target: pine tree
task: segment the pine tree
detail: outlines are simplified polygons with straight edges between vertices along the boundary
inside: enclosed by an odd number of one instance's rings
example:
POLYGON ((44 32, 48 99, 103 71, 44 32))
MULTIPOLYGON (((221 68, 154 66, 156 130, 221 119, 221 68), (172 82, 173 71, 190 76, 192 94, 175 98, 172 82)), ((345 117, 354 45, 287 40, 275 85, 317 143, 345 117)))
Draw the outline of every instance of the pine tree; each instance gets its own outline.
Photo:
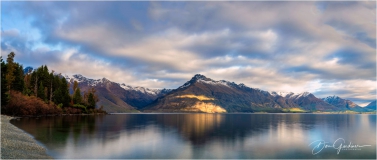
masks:
POLYGON ((31 81, 31 74, 26 74, 24 77, 24 86, 25 84, 23 92, 25 95, 29 95, 30 96, 32 92, 31 81))
POLYGON ((94 94, 90 92, 88 96, 88 108, 90 109, 94 109, 96 104, 95 97, 94 99, 94 94))
POLYGON ((6 94, 7 90, 6 84, 7 86, 6 76, 7 66, 3 60, 1 56, 0 58, 1 66, 1 105, 4 109, 4 106, 8 103, 9 99, 7 92, 6 94))
POLYGON ((59 87, 62 94, 62 98, 63 106, 69 106, 71 99, 71 97, 69 93, 69 86, 65 78, 63 78, 61 79, 61 83, 60 87, 59 87))
POLYGON ((8 55, 7 62, 7 71, 6 75, 5 79, 6 77, 7 87, 8 91, 10 92, 12 84, 15 78, 14 73, 15 68, 14 59, 15 55, 14 52, 12 52, 8 55))
POLYGON ((13 90, 21 92, 24 90, 25 83, 24 81, 23 66, 17 63, 14 63, 15 67, 14 74, 14 80, 12 84, 11 90, 13 90))
POLYGON ((60 88, 56 90, 53 92, 54 97, 53 95, 53 102, 56 104, 63 104, 64 107, 64 102, 61 90, 60 89, 60 88))
POLYGON ((52 71, 49 76, 50 85, 49 88, 50 88, 49 93, 49 101, 51 104, 52 100, 52 99, 54 95, 53 96, 53 91, 54 91, 56 87, 55 88, 55 85, 53 89, 54 78, 54 74, 53 76, 54 71, 52 71))
POLYGON ((81 104, 82 102, 82 97, 80 92, 80 88, 76 88, 76 89, 73 96, 73 103, 76 104, 81 104))
POLYGON ((40 84, 38 88, 38 92, 36 93, 38 93, 38 97, 42 99, 43 100, 45 100, 45 90, 43 86, 43 82, 40 82, 40 84))

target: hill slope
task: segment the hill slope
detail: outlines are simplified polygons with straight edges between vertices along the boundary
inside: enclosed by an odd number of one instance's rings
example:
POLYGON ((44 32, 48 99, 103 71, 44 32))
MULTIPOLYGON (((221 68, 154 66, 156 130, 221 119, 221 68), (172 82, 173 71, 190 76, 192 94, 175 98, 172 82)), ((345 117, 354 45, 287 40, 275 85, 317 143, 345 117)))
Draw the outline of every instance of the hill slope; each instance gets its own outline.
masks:
POLYGON ((376 110, 376 101, 377 100, 373 101, 366 106, 365 108, 373 110, 376 110))

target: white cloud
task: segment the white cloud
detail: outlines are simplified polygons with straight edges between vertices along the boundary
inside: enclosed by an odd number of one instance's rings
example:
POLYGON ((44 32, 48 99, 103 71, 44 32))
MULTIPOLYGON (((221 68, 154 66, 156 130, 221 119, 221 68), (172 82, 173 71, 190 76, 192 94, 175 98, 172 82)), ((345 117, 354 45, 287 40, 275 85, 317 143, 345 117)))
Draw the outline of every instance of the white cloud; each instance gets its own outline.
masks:
MULTIPOLYGON (((104 77, 117 82, 153 88, 171 88, 178 87, 198 72, 217 80, 224 79, 271 91, 316 92, 319 97, 334 93, 347 98, 355 98, 355 100, 371 100, 377 87, 370 88, 363 86, 375 83, 376 48, 372 45, 376 38, 375 2, 324 2, 327 6, 318 10, 316 2, 189 2, 185 3, 181 2, 151 2, 142 12, 131 9, 118 11, 129 3, 121 2, 102 3, 103 5, 72 2, 61 6, 51 2, 44 11, 48 18, 47 20, 40 16, 40 9, 37 4, 43 2, 36 2, 28 8, 25 15, 35 16, 36 22, 30 30, 39 29, 42 36, 30 42, 19 28, 2 32, 2 52, 16 51, 16 59, 30 65, 39 65, 46 64, 57 71, 69 74, 80 73, 91 78, 100 78, 104 77), (343 51, 353 50, 353 53, 337 53, 343 51), (79 13, 77 9, 82 9, 86 12, 79 13), (49 23, 55 19, 58 23, 49 23), (71 14, 60 14, 66 11, 71 14), (19 48, 17 44, 25 44, 19 48), (10 39, 9 36, 18 38, 10 39)), ((18 13, 25 10, 13 9, 18 13)))

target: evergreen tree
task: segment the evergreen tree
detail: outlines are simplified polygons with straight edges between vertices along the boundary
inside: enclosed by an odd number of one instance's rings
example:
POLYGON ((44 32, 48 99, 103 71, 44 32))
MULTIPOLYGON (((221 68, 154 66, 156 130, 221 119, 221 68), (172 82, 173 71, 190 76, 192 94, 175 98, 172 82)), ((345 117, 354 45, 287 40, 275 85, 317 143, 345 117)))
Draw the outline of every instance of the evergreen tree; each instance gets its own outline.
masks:
POLYGON ((43 70, 43 66, 40 67, 36 69, 36 70, 32 72, 31 77, 31 83, 30 88, 33 92, 36 97, 38 97, 38 90, 40 82, 44 83, 43 82, 43 78, 42 74, 43 70))
POLYGON ((39 98, 42 98, 40 99, 45 100, 46 96, 45 98, 45 90, 43 86, 43 82, 40 82, 40 84, 38 88, 38 93, 37 93, 39 98))
POLYGON ((53 92, 53 96, 54 94, 53 98, 53 102, 56 104, 63 104, 64 106, 64 102, 61 90, 60 89, 59 87, 58 89, 53 92))
POLYGON ((80 91, 81 93, 80 88, 76 88, 76 89, 73 96, 73 103, 76 104, 81 104, 82 102, 82 97, 80 91))
POLYGON ((54 96, 53 92, 56 90, 56 86, 52 84, 54 84, 54 74, 53 76, 54 71, 52 71, 49 75, 49 85, 50 83, 49 87, 48 94, 50 104, 52 101, 53 96, 54 96))
POLYGON ((24 77, 24 88, 23 93, 26 95, 30 96, 32 94, 31 79, 32 74, 26 74, 24 77))
POLYGON ((14 72, 15 68, 14 59, 15 55, 14 52, 12 52, 8 55, 7 62, 7 70, 6 75, 5 79, 6 77, 7 87, 8 91, 10 92, 12 84, 15 79, 14 72))
POLYGON ((85 104, 89 109, 95 109, 96 102, 98 101, 98 97, 95 94, 95 89, 93 88, 89 89, 87 93, 84 94, 84 98, 82 95, 77 81, 75 81, 73 87, 74 93, 71 97, 70 92, 69 84, 65 78, 60 75, 55 75, 53 70, 50 74, 46 65, 42 65, 42 66, 33 71, 30 70, 27 74, 24 74, 23 66, 21 64, 14 62, 15 53, 11 52, 8 56, 6 64, 0 56, 1 70, 1 110, 7 112, 7 109, 4 107, 9 103, 14 103, 14 100, 25 98, 32 101, 23 106, 29 106, 29 104, 39 104, 30 106, 31 107, 35 107, 40 106, 48 102, 52 103, 53 102, 57 105, 65 107, 72 105, 73 103, 78 105, 74 107, 83 108, 86 110, 85 104), (19 91, 23 94, 16 92, 13 94, 15 99, 12 99, 11 99, 10 95, 11 90, 19 91), (33 95, 34 93, 35 97, 28 97, 23 95, 33 95), (44 103, 37 98, 43 99, 44 103), (8 101, 10 99, 13 101, 8 101), (39 101, 41 102, 36 102, 34 101, 39 101))
POLYGON ((1 106, 4 106, 8 103, 9 99, 8 94, 5 93, 7 93, 7 89, 6 84, 7 86, 6 76, 7 66, 3 60, 1 56, 0 58, 1 66, 1 106))
POLYGON ((94 94, 90 92, 88 96, 88 108, 91 109, 95 109, 96 102, 94 96, 94 94))
POLYGON ((60 88, 61 84, 61 81, 59 76, 57 75, 56 75, 52 77, 52 84, 54 87, 53 86, 54 90, 51 92, 53 93, 52 96, 53 94, 52 100, 55 104, 59 104, 62 103, 62 97, 60 88))
POLYGON ((15 63, 14 77, 14 81, 13 81, 11 89, 17 91, 22 92, 24 89, 25 84, 24 84, 25 82, 24 81, 23 66, 17 63, 15 63))
POLYGON ((65 78, 63 78, 61 79, 61 83, 60 88, 59 86, 62 96, 63 107, 64 106, 69 106, 71 99, 71 97, 69 93, 69 87, 68 83, 65 78))

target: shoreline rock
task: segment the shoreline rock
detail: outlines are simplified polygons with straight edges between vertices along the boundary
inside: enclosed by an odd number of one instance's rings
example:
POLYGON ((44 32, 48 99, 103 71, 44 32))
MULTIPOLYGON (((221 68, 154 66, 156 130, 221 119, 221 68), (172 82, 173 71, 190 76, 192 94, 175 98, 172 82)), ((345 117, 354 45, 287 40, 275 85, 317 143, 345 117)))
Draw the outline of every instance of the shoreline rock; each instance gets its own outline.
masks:
POLYGON ((40 146, 34 138, 24 131, 18 128, 10 123, 10 120, 14 118, 14 117, 7 116, 5 115, 1 115, 1 159, 53 159, 51 156, 47 155, 46 151, 47 151, 45 147, 40 146))

